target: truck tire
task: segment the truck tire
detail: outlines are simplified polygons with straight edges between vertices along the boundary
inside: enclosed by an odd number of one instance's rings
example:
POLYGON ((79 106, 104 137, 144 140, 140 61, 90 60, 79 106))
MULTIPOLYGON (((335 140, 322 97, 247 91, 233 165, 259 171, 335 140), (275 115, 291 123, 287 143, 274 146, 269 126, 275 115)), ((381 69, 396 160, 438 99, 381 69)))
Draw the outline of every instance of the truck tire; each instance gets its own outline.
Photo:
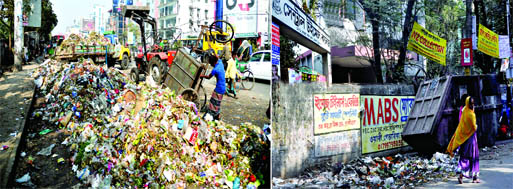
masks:
POLYGON ((139 71, 137 67, 133 67, 130 72, 130 79, 136 83, 137 85, 139 82, 139 71))
POLYGON ((162 73, 160 65, 160 61, 158 57, 153 57, 150 61, 150 63, 148 68, 148 72, 150 76, 156 84, 160 85, 162 80, 162 73))
POLYGON ((128 69, 129 67, 129 59, 127 54, 125 52, 122 56, 121 64, 121 68, 124 70, 128 69))

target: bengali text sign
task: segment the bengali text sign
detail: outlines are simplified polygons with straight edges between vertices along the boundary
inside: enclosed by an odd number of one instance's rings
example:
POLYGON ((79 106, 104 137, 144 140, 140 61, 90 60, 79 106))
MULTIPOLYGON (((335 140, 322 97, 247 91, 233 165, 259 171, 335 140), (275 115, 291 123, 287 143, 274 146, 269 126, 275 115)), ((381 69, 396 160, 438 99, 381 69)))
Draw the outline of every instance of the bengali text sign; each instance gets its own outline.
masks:
POLYGON ((446 40, 430 32, 424 28, 416 22, 415 22, 411 33, 408 42, 407 49, 415 52, 429 59, 445 66, 446 64, 446 53, 447 45, 446 40))
POLYGON ((490 56, 494 57, 499 58, 499 35, 492 31, 480 24, 479 23, 478 43, 478 50, 490 56))
POLYGON ((314 94, 314 134, 318 134, 354 129, 358 129, 359 127, 360 120, 358 116, 359 108, 359 94, 314 94))
POLYGON ((410 111, 412 108, 414 100, 414 96, 361 96, 361 103, 364 109, 362 114, 361 129, 361 136, 362 152, 363 154, 381 151, 404 146, 407 144, 402 140, 401 134, 408 118, 410 111))
POLYGON ((359 130, 351 130, 349 131, 345 131, 316 136, 314 136, 315 140, 315 157, 328 156, 335 155, 345 153, 349 153, 353 151, 357 151, 357 147, 359 146, 359 130))

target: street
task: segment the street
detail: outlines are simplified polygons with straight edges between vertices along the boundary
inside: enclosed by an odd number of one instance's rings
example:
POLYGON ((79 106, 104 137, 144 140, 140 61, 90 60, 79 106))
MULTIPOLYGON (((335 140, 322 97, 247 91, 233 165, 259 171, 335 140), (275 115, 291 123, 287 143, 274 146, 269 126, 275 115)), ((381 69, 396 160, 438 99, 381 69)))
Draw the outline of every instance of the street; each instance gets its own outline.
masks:
POLYGON ((434 183, 430 183, 421 187, 424 188, 478 188, 509 189, 513 188, 513 140, 501 142, 505 144, 500 144, 496 145, 497 149, 490 148, 486 148, 486 152, 481 149, 479 153, 480 153, 480 157, 479 161, 480 165, 480 174, 479 178, 481 182, 480 184, 472 183, 472 179, 463 179, 463 184, 458 183, 457 177, 452 177, 447 180, 449 181, 434 183))
MULTIPOLYGON (((221 120, 229 123, 235 125, 240 125, 241 123, 248 122, 262 127, 266 124, 270 124, 270 120, 266 117, 266 112, 269 105, 270 93, 270 84, 263 80, 257 80, 253 89, 251 90, 240 90, 237 94, 238 100, 232 97, 225 94, 221 106, 221 120)), ((213 78, 204 82, 204 86, 207 94, 207 98, 209 99, 211 94, 215 87, 216 78, 213 78)))

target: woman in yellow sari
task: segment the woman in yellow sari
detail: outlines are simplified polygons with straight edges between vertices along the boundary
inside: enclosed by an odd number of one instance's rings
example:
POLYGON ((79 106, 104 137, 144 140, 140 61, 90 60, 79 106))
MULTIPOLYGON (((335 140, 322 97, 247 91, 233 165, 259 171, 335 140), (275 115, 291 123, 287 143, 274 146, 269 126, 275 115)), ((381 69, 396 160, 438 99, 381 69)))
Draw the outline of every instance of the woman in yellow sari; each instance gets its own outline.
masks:
POLYGON ((461 170, 458 180, 461 185, 463 176, 467 178, 472 178, 474 183, 478 183, 480 182, 478 178, 479 172, 479 151, 477 141, 476 133, 477 127, 476 120, 476 116, 474 112, 474 99, 470 96, 466 98, 466 99, 464 108, 456 131, 452 137, 450 142, 447 148, 447 152, 452 156, 454 156, 453 152, 459 147, 459 151, 460 159, 457 167, 461 170))

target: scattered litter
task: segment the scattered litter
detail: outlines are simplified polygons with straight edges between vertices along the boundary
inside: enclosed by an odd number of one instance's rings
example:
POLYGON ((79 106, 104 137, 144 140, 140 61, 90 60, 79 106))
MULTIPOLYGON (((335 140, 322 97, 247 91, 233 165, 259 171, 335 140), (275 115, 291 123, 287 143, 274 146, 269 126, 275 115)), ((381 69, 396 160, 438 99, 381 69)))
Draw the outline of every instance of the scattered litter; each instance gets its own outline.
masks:
POLYGON ((50 129, 46 129, 38 133, 41 135, 44 135, 53 131, 50 129))
MULTIPOLYGON (((38 90, 38 95, 45 98, 41 107, 34 110, 39 118, 54 125, 53 131, 60 129, 68 134, 62 143, 67 146, 72 154, 70 160, 75 176, 85 185, 121 188, 128 187, 147 188, 183 188, 191 185, 208 188, 219 187, 236 187, 245 188, 258 187, 268 181, 263 177, 270 172, 270 142, 260 127, 247 123, 235 126, 219 121, 214 121, 211 115, 207 115, 205 120, 195 110, 195 104, 185 100, 169 88, 153 88, 143 83, 137 85, 128 79, 125 74, 114 68, 105 69, 94 64, 91 60, 85 59, 80 62, 64 63, 53 60, 40 67, 33 74, 33 78, 42 78, 42 83, 38 90), (226 171, 233 173, 227 176, 226 171)), ((49 156, 55 143, 37 153, 49 156)), ((59 158, 57 163, 66 163, 64 159, 59 158)))
POLYGON ((10 136, 13 137, 17 136, 18 132, 16 131, 12 133, 10 133, 10 136))
POLYGON ((21 157, 25 157, 26 156, 26 152, 22 152, 20 155, 21 157))
POLYGON ((55 144, 53 144, 49 146, 45 148, 44 148, 35 155, 40 155, 47 156, 51 155, 52 151, 52 150, 55 146, 55 144))
POLYGON ((7 150, 9 147, 10 146, 4 145, 0 148, 0 151, 7 150))
POLYGON ((27 174, 26 174, 21 177, 17 179, 16 180, 17 183, 22 183, 29 182, 31 177, 30 176, 28 172, 27 174))
POLYGON ((414 155, 406 155, 398 154, 394 156, 382 157, 363 157, 359 159, 355 159, 345 164, 339 163, 332 165, 325 165, 312 168, 306 169, 304 173, 295 178, 282 179, 278 178, 273 178, 273 187, 280 188, 297 187, 302 188, 309 187, 314 188, 318 187, 331 186, 339 188, 413 188, 427 182, 436 182, 441 181, 455 175, 457 167, 457 158, 451 158, 448 154, 436 153, 429 159, 424 158, 414 155))
POLYGON ((64 161, 64 157, 63 159, 62 157, 58 159, 57 162, 57 163, 61 164, 59 163, 64 163, 65 159, 64 161))

